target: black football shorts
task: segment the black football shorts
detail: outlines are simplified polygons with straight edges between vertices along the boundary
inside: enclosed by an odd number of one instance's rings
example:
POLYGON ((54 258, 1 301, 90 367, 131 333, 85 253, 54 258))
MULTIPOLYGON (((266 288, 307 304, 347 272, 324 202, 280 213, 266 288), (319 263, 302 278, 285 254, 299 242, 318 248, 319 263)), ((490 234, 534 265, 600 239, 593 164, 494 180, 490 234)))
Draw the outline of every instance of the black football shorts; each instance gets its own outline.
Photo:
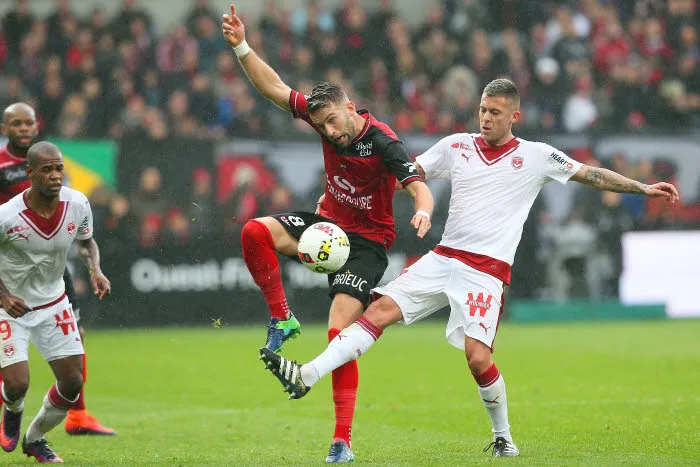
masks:
MULTIPOLYGON (((350 243, 350 252, 347 262, 339 271, 328 275, 329 293, 331 299, 338 293, 344 293, 359 299, 366 307, 369 303, 371 289, 375 287, 381 279, 388 265, 386 250, 381 244, 374 242, 356 234, 346 232, 350 243)), ((308 227, 319 222, 335 223, 333 221, 314 213, 300 211, 271 215, 280 222, 287 232, 298 240, 308 227)))

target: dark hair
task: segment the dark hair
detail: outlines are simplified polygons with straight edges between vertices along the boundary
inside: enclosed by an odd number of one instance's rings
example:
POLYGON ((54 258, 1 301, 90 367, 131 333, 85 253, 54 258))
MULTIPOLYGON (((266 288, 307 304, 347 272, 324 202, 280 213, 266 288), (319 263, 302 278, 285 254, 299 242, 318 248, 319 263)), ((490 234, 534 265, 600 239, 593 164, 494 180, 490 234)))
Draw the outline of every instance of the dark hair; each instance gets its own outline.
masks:
POLYGON ((310 96, 307 100, 307 110, 309 113, 313 113, 325 107, 330 104, 334 104, 346 101, 348 100, 347 95, 341 86, 337 84, 329 82, 320 82, 315 85, 310 96))
POLYGON ((42 141, 36 143, 30 147, 27 153, 27 165, 34 168, 36 165, 41 155, 47 155, 51 156, 60 155, 61 153, 59 149, 55 144, 46 141, 42 141))
POLYGON ((489 97, 505 97, 512 100, 516 108, 519 107, 520 101, 519 93, 515 84, 511 80, 504 78, 499 78, 488 83, 484 89, 483 94, 489 97))

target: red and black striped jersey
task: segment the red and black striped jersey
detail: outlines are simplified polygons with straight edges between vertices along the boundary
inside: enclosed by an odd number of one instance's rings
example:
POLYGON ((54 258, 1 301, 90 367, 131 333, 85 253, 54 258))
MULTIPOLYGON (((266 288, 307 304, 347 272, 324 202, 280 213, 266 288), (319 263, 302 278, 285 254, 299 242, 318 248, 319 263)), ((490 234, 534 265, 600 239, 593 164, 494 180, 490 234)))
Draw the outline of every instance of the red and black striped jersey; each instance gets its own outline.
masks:
POLYGON ((11 199, 16 195, 22 192, 31 186, 31 182, 27 176, 25 168, 26 162, 26 158, 12 155, 9 151, 7 146, 0 150, 0 204, 3 204, 11 199))
MULTIPOLYGON (((394 225, 392 202, 397 178, 405 186, 421 178, 403 145, 389 126, 377 120, 365 110, 357 111, 366 121, 362 130, 347 148, 340 148, 329 142, 324 135, 319 132, 321 136, 326 176, 325 198, 320 208, 320 215, 327 217, 347 232, 354 233, 381 244, 388 249, 396 237, 394 225)), ((303 119, 313 126, 307 111, 307 97, 293 89, 290 95, 290 107, 295 118, 303 119)))

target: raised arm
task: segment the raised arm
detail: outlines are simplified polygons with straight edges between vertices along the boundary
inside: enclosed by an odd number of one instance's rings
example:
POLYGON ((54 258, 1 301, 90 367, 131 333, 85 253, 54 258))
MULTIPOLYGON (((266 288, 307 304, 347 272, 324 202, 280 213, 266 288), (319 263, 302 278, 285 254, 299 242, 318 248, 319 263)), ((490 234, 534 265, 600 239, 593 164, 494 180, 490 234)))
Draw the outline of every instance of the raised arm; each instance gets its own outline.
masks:
POLYGON ((268 65, 250 48, 245 40, 245 27, 236 13, 235 5, 230 4, 230 15, 226 14, 223 15, 222 31, 225 39, 233 49, 252 84, 266 98, 284 110, 291 111, 289 100, 291 92, 291 88, 283 82, 277 73, 268 65))
POLYGON ((90 278, 90 283, 93 289, 93 293, 101 300, 107 295, 111 294, 111 286, 110 282, 102 272, 100 265, 100 255, 98 246, 93 237, 85 240, 77 240, 80 256, 88 269, 90 278))
POLYGON ((662 182, 651 185, 644 184, 635 180, 630 179, 613 171, 607 169, 583 165, 570 179, 601 190, 623 193, 629 193, 642 194, 652 197, 664 197, 672 203, 679 202, 679 196, 675 187, 671 184, 662 182))

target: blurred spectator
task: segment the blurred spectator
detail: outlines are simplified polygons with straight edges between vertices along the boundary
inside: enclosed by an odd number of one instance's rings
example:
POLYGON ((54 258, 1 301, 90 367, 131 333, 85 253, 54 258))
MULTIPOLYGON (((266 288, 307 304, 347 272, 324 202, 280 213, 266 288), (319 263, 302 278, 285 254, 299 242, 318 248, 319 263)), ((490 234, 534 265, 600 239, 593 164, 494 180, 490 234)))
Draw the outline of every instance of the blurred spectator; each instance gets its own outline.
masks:
POLYGON ((21 43, 23 38, 28 34, 34 21, 34 17, 29 10, 28 0, 16 0, 16 6, 6 14, 2 21, 2 31, 8 46, 9 56, 15 59, 19 57, 21 43))
POLYGON ((238 238, 242 227, 247 221, 256 217, 262 213, 259 203, 260 195, 255 188, 256 182, 256 175, 254 169, 247 167, 243 167, 238 170, 235 175, 236 179, 235 189, 224 203, 222 207, 222 214, 224 226, 224 232, 231 238, 238 238))
POLYGON ((207 169, 200 168, 193 171, 192 194, 190 204, 187 211, 191 222, 191 234, 193 238, 198 239, 214 236, 218 233, 218 223, 220 219, 219 209, 215 197, 214 188, 212 182, 212 177, 207 169))
POLYGON ((213 72, 216 68, 217 57, 220 53, 225 51, 230 54, 230 52, 226 43, 221 36, 218 26, 209 16, 202 16, 199 20, 198 31, 199 29, 198 40, 198 49, 200 58, 199 63, 201 71, 209 73, 213 72))
POLYGON ((182 209, 178 208, 171 208, 166 215, 166 229, 162 236, 161 240, 165 243, 177 245, 186 245, 190 243, 191 237, 190 227, 191 223, 189 219, 186 216, 182 209))
POLYGON ((574 133, 583 131, 591 127, 596 121, 598 117, 598 110, 592 98, 593 83, 593 79, 591 75, 582 75, 576 80, 575 89, 575 94, 569 97, 564 105, 562 119, 564 127, 568 132, 574 133))
POLYGON ((150 219, 150 228, 156 225, 155 219, 163 216, 168 206, 167 202, 163 195, 161 175, 160 171, 154 167, 149 167, 144 169, 141 174, 139 186, 135 192, 131 194, 130 200, 131 212, 135 215, 138 222, 140 223, 150 219))
POLYGON ((112 28, 118 41, 128 38, 130 35, 130 26, 135 19, 139 19, 143 21, 148 31, 150 31, 152 27, 152 20, 150 14, 144 9, 139 7, 138 0, 123 0, 122 7, 112 24, 112 28))
POLYGON ((215 97, 211 89, 209 77, 203 73, 198 73, 193 78, 191 82, 191 98, 190 113, 193 119, 204 125, 209 125, 215 122, 217 118, 217 110, 215 97))
POLYGON ((192 9, 187 13, 185 22, 189 33, 197 39, 203 38, 202 33, 201 26, 203 18, 209 19, 215 23, 217 23, 220 19, 220 15, 211 8, 210 0, 195 0, 193 3, 192 9))

